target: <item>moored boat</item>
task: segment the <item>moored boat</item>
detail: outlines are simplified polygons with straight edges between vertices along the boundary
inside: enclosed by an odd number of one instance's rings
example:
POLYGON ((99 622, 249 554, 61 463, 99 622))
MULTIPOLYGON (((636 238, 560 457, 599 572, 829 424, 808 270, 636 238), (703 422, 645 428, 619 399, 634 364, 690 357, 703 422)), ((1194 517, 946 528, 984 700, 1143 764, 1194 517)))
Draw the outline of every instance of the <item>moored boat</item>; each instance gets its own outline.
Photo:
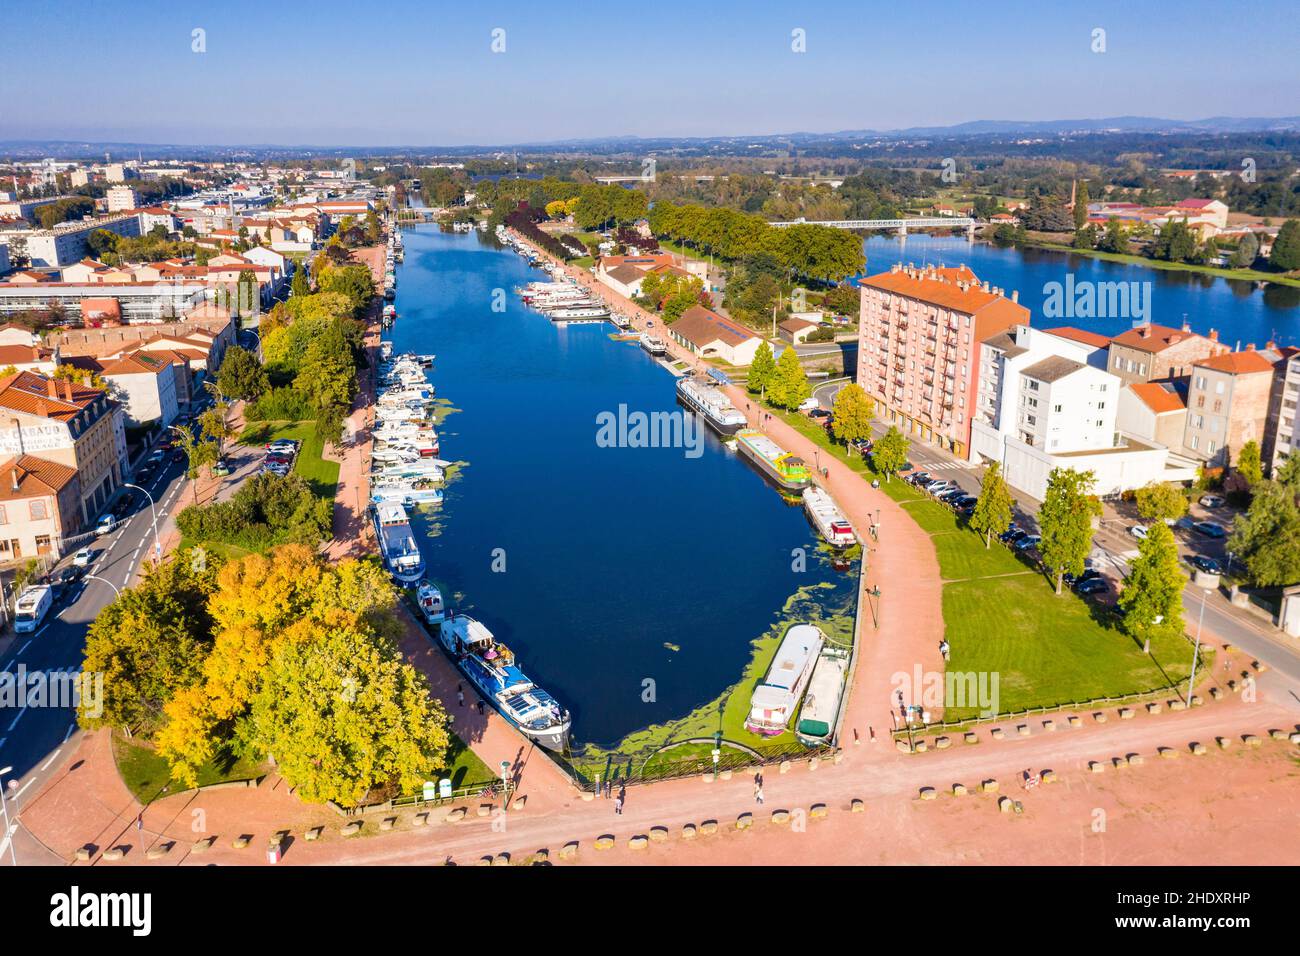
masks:
POLYGON ((784 489, 799 490, 807 486, 811 479, 810 469, 802 459, 785 450, 769 437, 754 429, 741 429, 736 435, 738 450, 753 462, 766 475, 784 489))
POLYGON ((642 333, 639 339, 640 344, 643 349, 652 355, 663 355, 667 352, 667 347, 663 340, 648 333, 642 333))
POLYGON ((732 403, 725 393, 715 386, 689 376, 683 376, 677 380, 676 389, 679 398, 687 407, 701 415, 709 426, 721 435, 732 436, 748 423, 745 417, 732 403))
POLYGON ((828 544, 836 548, 847 548, 857 543, 857 538, 851 525, 830 494, 820 487, 810 486, 804 489, 802 497, 805 510, 814 526, 828 544))
POLYGON ((438 638, 460 670, 497 710, 524 735, 550 750, 562 751, 566 748, 571 721, 569 713, 547 692, 533 683, 519 667, 512 651, 496 640, 488 628, 478 621, 463 614, 452 614, 438 628, 438 638))
POLYGON ((373 505, 373 518, 381 555, 386 567, 397 581, 408 584, 420 580, 424 571, 424 561, 415 538, 405 509, 399 503, 384 502, 373 505))
POLYGON ((797 738, 807 746, 821 746, 830 743, 834 734, 842 702, 849 662, 848 655, 843 649, 827 645, 822 650, 816 661, 799 714, 795 730, 797 738))
POLYGON ((750 711, 745 721, 746 730, 765 736, 775 736, 784 732, 797 709, 824 643, 824 637, 820 629, 812 625, 801 624, 790 627, 783 638, 764 678, 755 688, 751 697, 750 711))

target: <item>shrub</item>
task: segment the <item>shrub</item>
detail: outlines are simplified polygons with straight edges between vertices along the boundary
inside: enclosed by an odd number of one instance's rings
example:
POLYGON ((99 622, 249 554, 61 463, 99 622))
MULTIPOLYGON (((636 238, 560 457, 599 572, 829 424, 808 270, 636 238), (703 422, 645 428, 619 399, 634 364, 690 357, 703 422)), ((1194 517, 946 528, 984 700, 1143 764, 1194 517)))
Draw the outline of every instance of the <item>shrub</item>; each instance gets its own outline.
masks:
POLYGON ((316 411, 307 395, 291 385, 272 389, 245 407, 244 417, 249 421, 301 421, 315 418, 316 411))

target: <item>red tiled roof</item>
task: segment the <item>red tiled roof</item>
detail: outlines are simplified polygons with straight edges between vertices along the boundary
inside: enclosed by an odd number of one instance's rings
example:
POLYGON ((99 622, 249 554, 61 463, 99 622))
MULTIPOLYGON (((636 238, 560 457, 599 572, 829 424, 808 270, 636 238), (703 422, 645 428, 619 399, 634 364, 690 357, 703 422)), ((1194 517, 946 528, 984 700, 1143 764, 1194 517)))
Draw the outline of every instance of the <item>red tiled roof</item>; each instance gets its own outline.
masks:
POLYGON ((1161 383, 1155 382, 1134 383, 1130 387, 1133 393, 1156 414, 1160 414, 1182 410, 1186 407, 1184 399, 1176 389, 1162 387, 1161 383))
POLYGON ((1191 331, 1153 324, 1133 328, 1113 337, 1111 342, 1145 351, 1157 353, 1178 343, 1193 338, 1201 338, 1198 334, 1191 331))
POLYGON ((86 407, 104 394, 102 390, 88 387, 72 382, 55 380, 39 374, 27 371, 21 371, 0 380, 0 407, 23 413, 64 421, 70 420, 86 407), (49 395, 51 382, 55 387, 55 396, 49 395))
POLYGON ((0 464, 0 500, 14 500, 55 495, 77 477, 76 469, 65 465, 30 455, 23 455, 18 457, 11 457, 0 464))
POLYGON ((1260 352, 1253 350, 1231 352, 1194 362, 1195 366, 1208 368, 1232 374, 1246 374, 1273 371, 1273 363, 1260 352))
POLYGON ((694 305, 684 311, 681 317, 669 327, 671 332, 701 347, 720 340, 730 345, 739 345, 755 337, 753 333, 730 320, 700 305, 694 305))
POLYGON ((1068 339, 1099 348, 1105 348, 1109 346, 1111 340, 1104 335, 1068 326, 1044 330, 1049 334, 1068 339))

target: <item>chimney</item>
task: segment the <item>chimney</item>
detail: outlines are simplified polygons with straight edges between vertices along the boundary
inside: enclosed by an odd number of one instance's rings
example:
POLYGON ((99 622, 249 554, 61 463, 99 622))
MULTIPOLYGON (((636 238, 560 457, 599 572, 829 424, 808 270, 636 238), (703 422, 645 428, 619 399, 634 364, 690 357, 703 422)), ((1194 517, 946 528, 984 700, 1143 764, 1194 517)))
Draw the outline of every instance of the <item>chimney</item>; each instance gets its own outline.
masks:
POLYGON ((1218 333, 1216 329, 1211 328, 1208 333, 1208 339, 1213 342, 1218 342, 1218 333))
POLYGON ((1149 326, 1144 325, 1137 328, 1139 339, 1144 339, 1148 338, 1150 334, 1150 330, 1149 326))
POLYGON ((1247 344, 1247 350, 1252 352, 1256 350, 1256 345, 1252 342, 1247 344))
POLYGON ((1276 349, 1276 342, 1271 339, 1265 345, 1266 350, 1272 351, 1276 349))
POLYGON ((53 377, 47 379, 47 390, 49 398, 57 398, 57 383, 53 377))
POLYGON ((986 279, 983 284, 983 292, 990 292, 990 282, 986 279))
POLYGON ((16 466, 11 469, 11 474, 12 490, 15 492, 19 491, 20 485, 19 468, 16 466))
POLYGON ((1012 290, 1011 297, 1011 301, 1014 303, 1018 303, 1018 290, 1012 290))
POLYGON ((1190 324, 1186 321, 1184 321, 1181 328, 1183 332, 1191 332, 1190 324))

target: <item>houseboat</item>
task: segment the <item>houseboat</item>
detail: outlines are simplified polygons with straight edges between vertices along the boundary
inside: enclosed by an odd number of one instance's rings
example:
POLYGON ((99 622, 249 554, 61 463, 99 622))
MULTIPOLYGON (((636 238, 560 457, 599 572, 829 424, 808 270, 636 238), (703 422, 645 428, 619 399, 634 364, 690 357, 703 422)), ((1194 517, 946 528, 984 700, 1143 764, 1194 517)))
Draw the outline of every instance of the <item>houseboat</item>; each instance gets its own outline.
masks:
POLYGON ((404 584, 414 583, 422 577, 424 572, 424 561, 412 531, 406 511, 400 503, 383 502, 373 505, 373 516, 377 539, 385 566, 395 579, 404 584))
POLYGON ((443 599, 439 589, 431 582, 426 579, 420 581, 417 587, 416 596, 417 605, 426 622, 432 625, 440 625, 445 619, 445 608, 443 599))
POLYGON ((842 649, 827 644, 818 657, 811 676, 795 728, 797 738, 806 746, 814 747, 823 746, 832 742, 842 702, 849 663, 848 653, 842 649))
POLYGON ((642 333, 639 339, 641 347, 647 352, 652 355, 661 356, 665 354, 667 350, 666 345, 663 340, 648 333, 642 333))
POLYGON ((826 542, 835 548, 847 548, 857 543, 857 538, 851 525, 828 492, 816 486, 808 486, 802 493, 803 504, 811 522, 826 542))
POLYGON ((807 486, 811 479, 810 469, 802 459, 786 451, 770 438, 755 429, 743 429, 736 433, 737 449, 748 458, 767 476, 783 488, 790 490, 800 490, 807 486))
POLYGON ((520 669, 511 650, 496 640, 488 628, 478 621, 463 614, 452 614, 437 631, 441 644, 467 678, 501 714, 523 734, 547 749, 562 752, 566 747, 571 722, 570 716, 549 693, 534 684, 520 669))
POLYGON ((745 416, 739 412, 721 389, 704 381, 687 376, 677 379, 676 388, 679 400, 687 407, 699 414, 714 431, 725 436, 733 436, 748 423, 745 416))
POLYGON ((763 736, 777 736, 785 731, 798 708, 824 643, 824 637, 820 629, 812 625, 793 625, 786 633, 764 678, 755 688, 751 697, 750 711, 745 722, 746 729, 763 736))

